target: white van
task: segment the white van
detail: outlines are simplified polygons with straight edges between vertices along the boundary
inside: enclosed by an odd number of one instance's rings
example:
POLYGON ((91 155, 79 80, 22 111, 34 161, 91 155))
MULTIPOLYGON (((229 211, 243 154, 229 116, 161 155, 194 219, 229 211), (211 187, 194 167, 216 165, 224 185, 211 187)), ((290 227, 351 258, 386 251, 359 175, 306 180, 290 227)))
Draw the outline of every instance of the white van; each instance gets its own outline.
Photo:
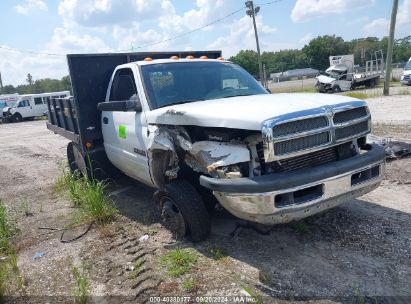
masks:
POLYGON ((3 118, 10 121, 17 122, 21 121, 25 119, 33 118, 43 116, 48 109, 47 106, 47 99, 54 98, 62 98, 70 96, 70 91, 63 91, 61 92, 56 92, 36 94, 20 95, 18 101, 14 107, 3 108, 3 118))

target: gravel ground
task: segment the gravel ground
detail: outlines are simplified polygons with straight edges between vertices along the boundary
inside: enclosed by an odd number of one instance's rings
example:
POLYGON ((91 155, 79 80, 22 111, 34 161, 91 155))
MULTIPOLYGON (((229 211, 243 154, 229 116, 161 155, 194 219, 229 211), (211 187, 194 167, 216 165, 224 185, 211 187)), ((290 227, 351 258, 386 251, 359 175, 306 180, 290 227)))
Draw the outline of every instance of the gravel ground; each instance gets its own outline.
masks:
MULTIPOLYGON (((411 203, 411 157, 387 163, 386 178, 378 189, 358 199, 300 222, 272 227, 263 231, 243 224, 224 212, 216 212, 212 219, 213 224, 211 237, 205 242, 196 245, 186 241, 176 243, 168 232, 159 223, 158 212, 153 204, 152 189, 124 178, 117 180, 112 187, 111 197, 121 212, 116 222, 103 228, 94 227, 82 239, 66 244, 60 242, 61 231, 38 230, 39 226, 61 228, 72 221, 75 210, 67 199, 56 194, 53 187, 61 171, 61 164, 65 159, 66 140, 47 130, 43 120, 14 124, 0 124, 0 197, 17 220, 19 232, 15 239, 18 252, 18 264, 23 280, 20 286, 11 285, 6 295, 38 296, 37 301, 54 300, 68 303, 75 290, 75 280, 72 274, 73 265, 82 269, 90 284, 90 291, 94 302, 99 303, 105 295, 107 302, 130 300, 139 303, 151 296, 188 295, 192 296, 243 295, 248 292, 265 303, 286 303, 305 302, 332 303, 340 301, 351 303, 363 303, 364 299, 372 301, 374 296, 383 297, 378 303, 394 301, 405 303, 411 301, 411 203), (158 258, 173 247, 192 247, 200 257, 196 266, 180 278, 174 278, 167 275, 158 258), (189 292, 183 289, 182 282, 190 278, 197 280, 196 288, 189 292), (142 265, 138 273, 132 272, 130 266, 138 260, 142 265), (26 216, 22 204, 27 199, 32 215, 26 216), (37 260, 32 260, 36 252, 44 252, 45 256, 37 260), (143 243, 139 238, 147 234, 149 239, 143 243)), ((371 111, 376 121, 374 132, 378 135, 391 136, 397 139, 410 139, 411 108, 407 102, 407 95, 369 100, 371 111)), ((88 226, 80 226, 74 231, 69 231, 67 237, 81 233, 88 226)), ((11 301, 18 301, 18 298, 5 298, 11 301)))

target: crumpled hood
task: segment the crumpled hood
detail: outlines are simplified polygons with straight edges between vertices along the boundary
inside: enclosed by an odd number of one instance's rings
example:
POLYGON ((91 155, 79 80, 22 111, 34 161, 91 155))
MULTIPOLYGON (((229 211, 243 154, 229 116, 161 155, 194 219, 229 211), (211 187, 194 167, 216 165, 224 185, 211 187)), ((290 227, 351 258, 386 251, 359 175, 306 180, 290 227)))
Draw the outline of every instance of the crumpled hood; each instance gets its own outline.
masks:
POLYGON ((190 125, 208 127, 219 127, 252 130, 261 130, 263 121, 282 115, 294 112, 354 101, 359 99, 344 96, 323 94, 301 93, 294 93, 290 94, 270 94, 246 96, 241 96, 188 103, 186 104, 174 105, 153 110, 145 113, 149 124, 182 125, 190 125))
POLYGON ((403 71, 402 75, 405 76, 406 75, 410 75, 411 74, 411 70, 403 70, 403 71))
POLYGON ((325 75, 320 75, 315 78, 321 83, 326 84, 328 84, 332 82, 336 80, 335 79, 325 75))

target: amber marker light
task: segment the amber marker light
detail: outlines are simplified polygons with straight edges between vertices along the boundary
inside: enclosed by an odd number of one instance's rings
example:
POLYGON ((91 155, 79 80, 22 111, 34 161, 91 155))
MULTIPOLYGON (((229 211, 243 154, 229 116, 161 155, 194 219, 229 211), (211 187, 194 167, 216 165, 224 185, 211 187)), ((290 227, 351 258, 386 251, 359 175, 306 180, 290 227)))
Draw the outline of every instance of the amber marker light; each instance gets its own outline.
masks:
POLYGON ((171 56, 170 59, 177 60, 180 58, 177 56, 171 56))
POLYGON ((208 57, 206 56, 201 56, 200 59, 208 59, 208 57))
POLYGON ((146 61, 151 61, 154 60, 150 57, 147 57, 143 60, 146 61))

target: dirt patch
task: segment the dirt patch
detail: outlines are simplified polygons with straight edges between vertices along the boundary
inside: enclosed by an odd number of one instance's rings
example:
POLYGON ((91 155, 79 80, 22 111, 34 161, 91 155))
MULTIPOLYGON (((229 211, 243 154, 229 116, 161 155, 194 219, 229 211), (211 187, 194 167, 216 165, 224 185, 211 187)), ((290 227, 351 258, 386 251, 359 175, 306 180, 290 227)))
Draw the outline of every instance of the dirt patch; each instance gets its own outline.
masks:
MULTIPOLYGON (((56 194, 52 188, 60 173, 59 164, 65 160, 66 140, 47 130, 43 121, 0 125, 0 197, 17 219, 19 231, 16 240, 18 251, 18 265, 24 280, 23 286, 11 286, 7 295, 53 296, 62 301, 72 299, 76 287, 72 266, 81 267, 90 285, 90 293, 97 302, 102 295, 112 302, 145 302, 152 296, 230 296, 251 295, 263 302, 284 302, 310 299, 326 303, 348 298, 351 302, 360 301, 367 296, 411 297, 411 225, 410 184, 411 178, 411 159, 407 158, 387 163, 386 178, 377 190, 358 199, 301 222, 267 228, 262 233, 260 229, 248 226, 224 212, 216 212, 212 219, 212 233, 208 240, 197 245, 187 241, 175 242, 170 234, 159 224, 158 211, 152 200, 153 190, 123 177, 112 185, 112 197, 120 211, 117 221, 103 228, 94 228, 79 240, 66 244, 59 242, 61 231, 39 230, 39 226, 61 228, 69 224, 75 210, 67 199, 56 194), (188 272, 179 277, 169 277, 159 258, 165 253, 178 247, 195 249, 199 260, 188 272), (20 202, 26 199, 30 202, 33 216, 25 216, 20 202), (187 291, 184 282, 196 282, 192 290, 187 291), (35 253, 44 253, 43 257, 34 260, 35 253), (147 234, 148 240, 139 240, 147 234)), ((393 125, 389 128, 379 123, 374 129, 377 135, 392 136, 398 139, 408 139, 410 133, 407 125, 393 125)))

